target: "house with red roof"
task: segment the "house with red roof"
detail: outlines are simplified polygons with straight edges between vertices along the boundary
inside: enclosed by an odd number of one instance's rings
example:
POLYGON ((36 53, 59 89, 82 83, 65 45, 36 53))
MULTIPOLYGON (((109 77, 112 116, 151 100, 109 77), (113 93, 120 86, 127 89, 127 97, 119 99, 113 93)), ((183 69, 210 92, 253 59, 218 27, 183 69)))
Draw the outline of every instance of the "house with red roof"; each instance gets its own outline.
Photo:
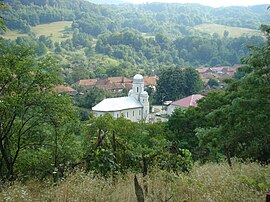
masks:
POLYGON ((86 89, 90 89, 94 87, 96 84, 98 79, 85 79, 83 80, 79 80, 79 81, 75 83, 75 85, 80 86, 82 86, 86 88, 86 89))
POLYGON ((209 67, 201 67, 196 69, 198 72, 200 77, 206 85, 209 80, 210 79, 214 79, 218 81, 219 82, 223 82, 221 81, 228 78, 232 78, 239 67, 239 65, 234 65, 233 67, 227 66, 209 67))
MULTIPOLYGON (((123 89, 132 89, 132 84, 133 80, 125 77, 111 77, 107 78, 101 78, 91 79, 81 80, 75 83, 75 85, 84 87, 88 90, 94 87, 96 87, 100 89, 109 90, 116 93, 119 93, 123 91, 123 89)), ((156 76, 145 76, 144 79, 145 86, 149 86, 155 89, 155 87, 157 84, 158 77, 156 76)))
POLYGON ((57 93, 62 93, 66 92, 67 94, 72 95, 72 96, 77 94, 77 91, 74 89, 68 86, 60 85, 58 86, 56 86, 55 89, 57 93))
POLYGON ((200 94, 194 94, 190 96, 189 96, 173 102, 168 106, 167 110, 167 114, 170 115, 173 113, 176 108, 179 108, 186 109, 190 107, 196 107, 197 105, 197 101, 206 96, 204 96, 200 94))

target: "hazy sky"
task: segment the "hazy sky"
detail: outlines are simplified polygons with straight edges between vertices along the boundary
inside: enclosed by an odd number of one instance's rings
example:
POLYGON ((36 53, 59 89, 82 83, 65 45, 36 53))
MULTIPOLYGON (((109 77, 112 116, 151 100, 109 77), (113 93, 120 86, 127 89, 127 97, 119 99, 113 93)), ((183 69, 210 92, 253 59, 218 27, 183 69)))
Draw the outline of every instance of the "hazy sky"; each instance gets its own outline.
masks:
POLYGON ((261 4, 270 4, 270 1, 268 0, 221 0, 223 1, 217 0, 189 0, 191 1, 183 0, 126 0, 133 3, 137 3, 156 2, 164 2, 168 3, 172 2, 177 3, 197 3, 214 7, 229 6, 236 5, 245 6, 261 4))

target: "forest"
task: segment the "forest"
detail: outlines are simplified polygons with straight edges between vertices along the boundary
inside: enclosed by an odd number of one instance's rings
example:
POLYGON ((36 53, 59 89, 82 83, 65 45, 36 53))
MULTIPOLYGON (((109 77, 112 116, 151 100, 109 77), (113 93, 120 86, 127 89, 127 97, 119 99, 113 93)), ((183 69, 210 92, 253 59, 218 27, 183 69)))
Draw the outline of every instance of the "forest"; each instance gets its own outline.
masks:
POLYGON ((98 5, 83 1, 38 0, 0 1, 1 16, 0 24, 2 36, 0 43, 0 201, 66 201, 70 200, 93 201, 225 201, 261 201, 265 199, 265 193, 270 190, 270 87, 270 39, 269 12, 265 6, 214 9, 207 6, 174 4, 112 5, 98 5), (238 71, 241 76, 226 80, 227 88, 220 90, 212 91, 194 107, 184 110, 178 109, 169 117, 167 122, 149 123, 143 122, 132 122, 122 117, 115 119, 109 114, 96 118, 88 108, 98 99, 103 99, 106 93, 99 89, 92 89, 82 98, 56 93, 55 86, 62 84, 73 84, 80 79, 95 78, 105 78, 111 76, 131 76, 138 72, 147 75, 157 74, 159 78, 154 102, 158 103, 165 95, 167 99, 176 99, 202 91, 202 83, 194 67, 203 66, 232 65, 242 63, 238 71), (203 23, 219 23, 225 25, 260 29, 261 35, 233 37, 226 31, 223 35, 202 33, 195 30, 194 26, 203 23), (51 36, 36 36, 31 30, 33 26, 59 21, 72 21, 72 25, 64 30, 65 39, 53 41, 51 36), (26 35, 17 37, 13 40, 4 38, 7 30, 18 30, 26 35))
POLYGON ((165 4, 159 3, 136 5, 98 5, 78 0, 72 2, 55 0, 41 1, 36 0, 30 1, 5 0, 8 9, 3 10, 3 17, 8 28, 24 35, 19 34, 15 41, 6 41, 6 43, 24 44, 35 48, 35 53, 38 57, 48 54, 60 61, 65 82, 70 85, 81 79, 110 77, 115 76, 124 76, 131 77, 138 71, 145 75, 155 75, 163 68, 169 66, 193 67, 208 66, 216 66, 240 64, 240 59, 249 52, 249 46, 261 46, 265 41, 264 36, 258 31, 261 24, 267 24, 270 20, 266 5, 249 7, 225 8, 216 9, 200 5, 172 4, 165 4), (248 28, 256 33, 240 35, 233 37, 229 30, 225 30, 221 35, 216 33, 210 34, 199 30, 195 27, 201 24, 218 24, 241 29, 248 28), (62 37, 58 40, 53 40, 54 29, 51 35, 36 34, 32 31, 35 26, 60 21, 68 22, 72 24, 61 31, 62 37))

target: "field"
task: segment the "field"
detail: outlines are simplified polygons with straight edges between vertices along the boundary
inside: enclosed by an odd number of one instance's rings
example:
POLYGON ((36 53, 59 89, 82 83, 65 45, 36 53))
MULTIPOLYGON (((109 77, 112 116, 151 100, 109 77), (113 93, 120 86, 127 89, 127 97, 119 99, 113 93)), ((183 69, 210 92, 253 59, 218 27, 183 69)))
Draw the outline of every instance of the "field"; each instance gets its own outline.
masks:
POLYGON ((211 35, 215 33, 219 34, 220 37, 223 37, 223 34, 226 29, 229 33, 229 37, 239 37, 243 35, 250 35, 248 36, 256 35, 260 35, 260 31, 258 30, 251 29, 245 28, 234 27, 222 25, 216 24, 202 24, 194 27, 197 29, 203 32, 205 32, 211 34, 211 35))
MULTIPOLYGON (((53 41, 61 41, 71 38, 71 34, 65 33, 64 34, 65 27, 71 27, 72 21, 59 21, 61 22, 56 22, 47 24, 43 24, 35 26, 36 27, 31 27, 31 31, 35 33, 37 37, 41 35, 50 36, 53 41)), ((8 30, 3 36, 4 38, 9 39, 15 39, 20 36, 27 36, 27 34, 21 34, 16 31, 14 31, 8 30)))
POLYGON ((71 36, 70 34, 66 34, 64 33, 65 27, 71 27, 72 21, 59 21, 61 22, 57 22, 46 24, 38 25, 34 27, 31 28, 31 32, 32 31, 38 36, 43 35, 48 36, 52 36, 52 40, 55 41, 60 41, 68 39, 66 38, 71 38, 71 36))
MULTIPOLYGON (((141 174, 137 174, 140 186, 144 188, 144 193, 145 201, 197 202, 213 201, 216 202, 260 202, 265 201, 266 193, 270 188, 270 166, 262 166, 256 163, 245 163, 234 161, 232 169, 224 162, 219 164, 215 163, 208 163, 204 165, 198 165, 197 163, 189 173, 179 173, 177 174, 165 171, 155 169, 150 172, 143 181, 141 174), (145 193, 146 187, 148 191, 145 193)), ((61 202, 70 201, 90 201, 103 202, 107 201, 116 202, 137 202, 136 198, 133 178, 135 173, 128 173, 126 175, 104 180, 103 178, 86 173, 82 171, 78 171, 69 175, 62 181, 60 182, 58 186, 54 186, 48 181, 42 183, 36 180, 26 182, 26 183, 15 182, 14 185, 3 187, 0 194, 0 201, 57 201, 61 202)))

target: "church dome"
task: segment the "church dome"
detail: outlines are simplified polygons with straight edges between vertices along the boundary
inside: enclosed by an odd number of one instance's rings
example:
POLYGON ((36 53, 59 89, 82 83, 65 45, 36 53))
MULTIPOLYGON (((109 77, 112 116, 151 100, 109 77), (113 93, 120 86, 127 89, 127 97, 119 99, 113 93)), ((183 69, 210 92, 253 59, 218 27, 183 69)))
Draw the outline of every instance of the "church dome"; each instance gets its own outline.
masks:
POLYGON ((143 76, 140 74, 136 74, 133 78, 133 83, 143 83, 143 76))

